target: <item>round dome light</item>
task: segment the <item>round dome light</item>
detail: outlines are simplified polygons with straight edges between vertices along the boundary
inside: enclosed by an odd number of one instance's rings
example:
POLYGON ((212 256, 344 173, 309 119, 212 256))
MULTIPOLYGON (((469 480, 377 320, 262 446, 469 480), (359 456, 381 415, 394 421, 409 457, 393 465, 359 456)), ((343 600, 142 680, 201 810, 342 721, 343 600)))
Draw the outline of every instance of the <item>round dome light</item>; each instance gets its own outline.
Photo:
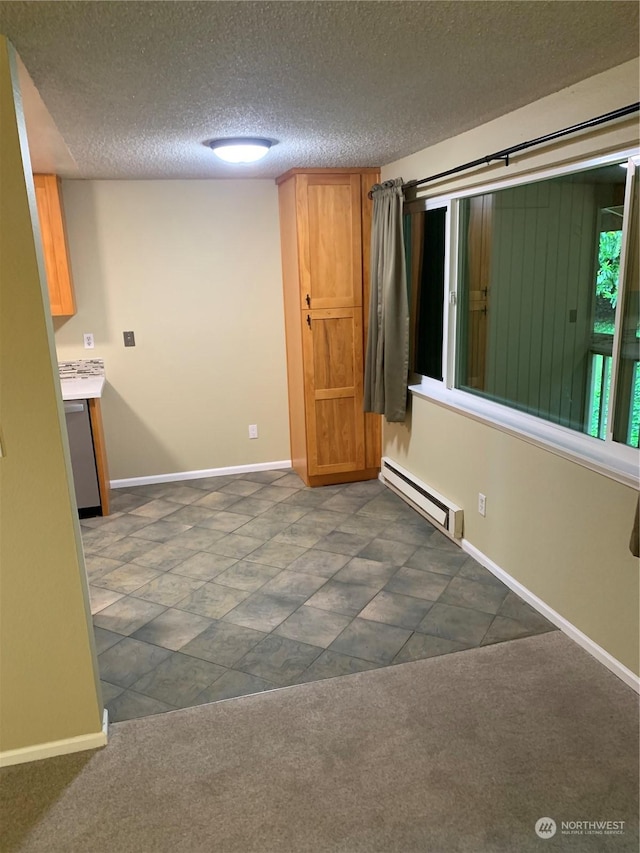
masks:
POLYGON ((218 157, 226 162, 237 164, 246 164, 255 162, 263 158, 268 152, 273 143, 269 140, 262 138, 225 138, 208 141, 207 144, 214 152, 218 157))

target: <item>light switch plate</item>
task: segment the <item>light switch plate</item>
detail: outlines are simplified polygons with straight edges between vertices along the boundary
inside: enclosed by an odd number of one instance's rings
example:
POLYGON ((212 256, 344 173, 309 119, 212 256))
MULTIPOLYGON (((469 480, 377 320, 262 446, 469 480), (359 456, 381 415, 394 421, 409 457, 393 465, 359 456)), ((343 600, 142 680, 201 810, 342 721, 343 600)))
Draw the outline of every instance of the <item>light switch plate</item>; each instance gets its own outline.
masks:
POLYGON ((133 331, 123 331, 124 345, 126 347, 135 347, 135 336, 133 331))

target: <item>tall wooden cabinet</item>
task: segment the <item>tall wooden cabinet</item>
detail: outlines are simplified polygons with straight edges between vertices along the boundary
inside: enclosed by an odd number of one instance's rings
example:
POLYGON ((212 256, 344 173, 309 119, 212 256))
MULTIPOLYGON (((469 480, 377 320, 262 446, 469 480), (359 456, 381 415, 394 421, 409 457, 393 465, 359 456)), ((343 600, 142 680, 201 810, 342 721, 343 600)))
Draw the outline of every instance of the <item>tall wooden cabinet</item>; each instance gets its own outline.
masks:
POLYGON ((49 295, 52 316, 73 316, 76 312, 75 300, 66 235, 59 178, 52 174, 33 174, 34 183, 49 295))
POLYGON ((307 485, 316 486, 375 478, 380 470, 381 416, 363 413, 363 378, 368 312, 369 265, 371 204, 366 194, 379 177, 377 170, 295 170, 278 178, 280 209, 292 465, 307 485))

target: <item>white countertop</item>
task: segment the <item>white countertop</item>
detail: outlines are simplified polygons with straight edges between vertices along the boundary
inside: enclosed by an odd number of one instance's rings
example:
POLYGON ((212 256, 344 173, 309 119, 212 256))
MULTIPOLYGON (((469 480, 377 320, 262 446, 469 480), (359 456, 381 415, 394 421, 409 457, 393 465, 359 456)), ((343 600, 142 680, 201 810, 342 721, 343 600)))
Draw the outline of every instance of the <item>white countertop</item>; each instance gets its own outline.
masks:
POLYGON ((106 380, 104 376, 87 376, 87 377, 72 379, 65 379, 61 380, 62 397, 64 401, 76 400, 94 398, 101 398, 106 380))

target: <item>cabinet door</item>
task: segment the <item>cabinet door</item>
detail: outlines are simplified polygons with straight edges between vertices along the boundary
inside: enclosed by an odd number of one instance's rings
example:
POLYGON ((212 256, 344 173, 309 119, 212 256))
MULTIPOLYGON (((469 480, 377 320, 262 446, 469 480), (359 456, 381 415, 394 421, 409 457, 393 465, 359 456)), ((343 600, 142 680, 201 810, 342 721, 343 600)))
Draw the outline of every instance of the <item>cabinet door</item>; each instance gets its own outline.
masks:
POLYGON ((364 417, 362 409, 363 382, 362 349, 362 312, 360 307, 317 310, 302 313, 303 354, 305 374, 305 400, 307 419, 308 475, 334 474, 360 470, 365 466, 364 417))
POLYGON ((53 316, 70 316, 75 314, 75 300, 71 276, 60 191, 57 176, 51 175, 35 174, 34 179, 36 198, 51 311, 53 316))
POLYGON ((310 174, 297 177, 297 212, 299 232, 301 307, 314 309, 338 308, 362 305, 362 264, 361 179, 359 174, 310 174))

